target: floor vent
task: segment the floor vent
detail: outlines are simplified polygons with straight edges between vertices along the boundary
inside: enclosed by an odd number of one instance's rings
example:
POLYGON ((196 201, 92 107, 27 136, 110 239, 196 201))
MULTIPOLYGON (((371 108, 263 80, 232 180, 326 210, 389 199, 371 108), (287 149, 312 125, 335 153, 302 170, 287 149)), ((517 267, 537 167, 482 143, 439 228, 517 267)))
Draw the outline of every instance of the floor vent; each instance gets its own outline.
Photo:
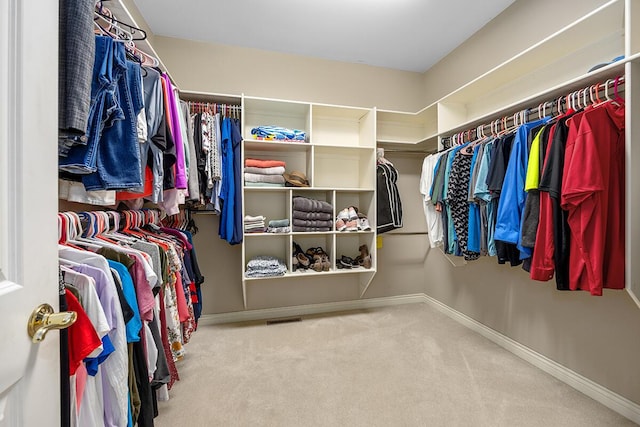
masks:
POLYGON ((287 317, 289 318, 284 318, 267 320, 266 323, 268 325, 296 322, 299 322, 303 319, 300 317, 287 317))

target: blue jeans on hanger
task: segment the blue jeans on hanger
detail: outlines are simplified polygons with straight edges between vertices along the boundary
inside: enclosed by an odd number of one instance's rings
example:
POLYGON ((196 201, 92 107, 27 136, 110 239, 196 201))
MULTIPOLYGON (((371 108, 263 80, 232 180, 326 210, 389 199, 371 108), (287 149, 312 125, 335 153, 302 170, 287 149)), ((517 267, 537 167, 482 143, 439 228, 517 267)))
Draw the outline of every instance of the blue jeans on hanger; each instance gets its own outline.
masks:
POLYGON ((123 113, 123 119, 115 121, 111 127, 105 127, 98 147, 97 164, 97 173, 83 176, 83 183, 87 190, 110 189, 133 189, 143 186, 143 177, 141 165, 141 156, 137 133, 137 116, 143 106, 140 65, 131 61, 127 61, 123 45, 119 43, 114 51, 117 62, 123 66, 124 72, 119 81, 116 93, 117 98, 116 102, 123 113))
POLYGON ((116 43, 110 37, 95 36, 95 53, 91 91, 91 101, 86 134, 88 142, 84 145, 72 147, 66 157, 59 159, 59 168, 64 171, 82 175, 96 172, 96 158, 98 145, 101 133, 107 121, 114 120, 122 117, 117 113, 122 113, 114 103, 116 99, 114 95, 121 70, 114 70, 113 63, 113 51, 116 43), (115 116, 112 120, 109 116, 115 116))
POLYGON ((60 158, 60 169, 73 173, 82 175, 82 181, 86 190, 117 189, 129 189, 142 186, 143 182, 141 168, 140 149, 138 145, 136 124, 137 116, 143 105, 140 65, 127 61, 124 45, 108 37, 96 36, 96 59, 94 65, 94 78, 92 84, 92 107, 90 114, 87 145, 73 147, 67 158, 60 158))

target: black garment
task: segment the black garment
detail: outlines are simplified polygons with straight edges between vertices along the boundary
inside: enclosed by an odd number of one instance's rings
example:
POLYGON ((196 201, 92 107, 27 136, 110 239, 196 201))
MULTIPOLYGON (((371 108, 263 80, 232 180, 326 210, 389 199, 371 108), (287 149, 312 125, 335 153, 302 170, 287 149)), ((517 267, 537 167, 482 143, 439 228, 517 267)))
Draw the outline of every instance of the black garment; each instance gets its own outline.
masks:
POLYGON ((432 190, 431 199, 433 204, 442 203, 445 197, 444 192, 444 185, 446 169, 447 162, 448 157, 451 152, 446 152, 448 153, 443 154, 438 162, 437 169, 434 176, 434 182, 432 186, 432 190))
MULTIPOLYGON (((497 208, 508 164, 513 142, 516 134, 511 134, 497 139, 494 144, 486 182, 489 190, 493 198, 491 202, 495 204, 495 212, 494 221, 497 216, 497 208)), ((516 266, 521 264, 520 255, 516 245, 497 240, 495 242, 497 258, 499 264, 504 264, 508 261, 511 266, 516 266)), ((488 226, 495 228, 495 223, 488 226)))
POLYGON ((126 300, 123 292, 121 280, 120 276, 116 272, 111 271, 112 276, 116 284, 116 289, 118 296, 123 315, 123 317, 125 324, 129 322, 134 316, 134 311, 126 300))
POLYGON ((489 190, 492 194, 500 195, 507 168, 513 141, 515 137, 514 133, 495 140, 492 156, 490 163, 486 182, 489 190))
POLYGON ((569 246, 570 232, 568 224, 568 213, 561 208, 560 203, 565 151, 568 133, 567 121, 572 115, 566 116, 558 120, 553 137, 551 149, 547 162, 540 180, 539 190, 548 192, 550 196, 552 208, 554 244, 555 248, 554 252, 555 274, 556 286, 558 290, 569 290, 569 265, 568 267, 570 244, 569 246))
POLYGON ((442 209, 440 213, 442 220, 444 233, 443 234, 443 249, 445 253, 450 253, 448 252, 449 244, 449 233, 447 232, 449 223, 448 220, 448 216, 446 212, 446 209, 442 209))
POLYGON ((468 251, 468 244, 469 210, 468 196, 470 177, 470 172, 472 160, 472 155, 463 153, 464 150, 459 150, 455 156, 451 167, 447 198, 448 202, 450 206, 459 249, 466 260, 478 259, 479 253, 468 251))
POLYGON ((163 155, 163 165, 164 175, 163 190, 175 188, 175 178, 173 174, 173 166, 177 160, 175 144, 170 130, 170 126, 168 122, 169 118, 166 111, 163 111, 160 125, 156 134, 151 137, 151 142, 154 146, 162 151, 163 155))
MULTIPOLYGON (((61 427, 66 427, 70 426, 70 414, 71 408, 69 366, 69 353, 68 329, 61 329, 59 337, 60 371, 61 412, 61 427)), ((62 312, 68 310, 63 277, 63 272, 59 271, 60 280, 59 287, 59 311, 62 312)))
POLYGON ((203 200, 208 191, 212 191, 207 186, 208 179, 206 172, 206 159, 202 143, 202 113, 197 113, 194 118, 194 124, 193 128, 194 132, 194 142, 196 153, 196 163, 198 172, 200 195, 203 200))
MULTIPOLYGON (((148 374, 148 367, 144 347, 142 341, 133 343, 133 365, 138 393, 141 405, 137 421, 137 425, 141 427, 154 427, 154 409, 152 391, 149 383, 148 374)), ((151 340, 151 337, 146 338, 151 340)))
MULTIPOLYGON (((534 248, 539 221, 540 203, 540 195, 538 189, 530 189, 527 193, 524 210, 522 232, 522 243, 523 247, 534 248)), ((540 168, 542 171, 546 151, 543 151, 543 147, 547 148, 547 141, 549 137, 551 126, 546 126, 543 130, 540 139, 540 151, 538 154, 540 157, 540 168)))
POLYGON ((381 163, 376 166, 377 180, 377 233, 379 234, 403 227, 402 216, 402 205, 397 185, 398 172, 391 164, 385 163, 381 163))

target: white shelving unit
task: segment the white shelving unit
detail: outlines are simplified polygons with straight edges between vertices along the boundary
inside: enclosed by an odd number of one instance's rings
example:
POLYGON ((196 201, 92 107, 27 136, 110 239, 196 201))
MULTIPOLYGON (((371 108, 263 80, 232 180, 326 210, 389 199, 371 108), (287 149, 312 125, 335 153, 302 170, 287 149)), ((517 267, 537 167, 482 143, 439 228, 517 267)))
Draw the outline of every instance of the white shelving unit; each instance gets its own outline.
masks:
POLYGON ((329 281, 340 275, 358 274, 360 297, 364 295, 376 272, 375 221, 376 208, 375 135, 375 109, 357 108, 249 97, 243 99, 243 161, 248 158, 280 160, 285 162, 287 172, 300 171, 306 175, 310 183, 309 187, 256 187, 243 186, 243 215, 264 215, 268 220, 288 218, 292 223, 293 197, 300 196, 324 201, 332 204, 332 230, 325 232, 294 232, 282 234, 244 234, 242 261, 243 273, 249 260, 258 255, 269 255, 281 259, 287 266, 288 271, 284 276, 264 278, 250 278, 243 275, 243 295, 245 308, 249 307, 251 286, 268 286, 275 281, 285 280, 294 285, 300 279, 326 276, 329 281), (305 249, 321 246, 329 255, 331 266, 329 271, 292 271, 293 242, 305 249), (306 131, 307 142, 283 142, 255 140, 251 134, 251 129, 263 125, 274 125, 306 131), (371 231, 341 232, 336 230, 334 220, 340 210, 353 205, 367 216, 372 227, 371 231), (363 244, 367 245, 373 261, 372 268, 338 269, 338 261, 343 255, 353 258, 360 253, 358 249, 363 244))

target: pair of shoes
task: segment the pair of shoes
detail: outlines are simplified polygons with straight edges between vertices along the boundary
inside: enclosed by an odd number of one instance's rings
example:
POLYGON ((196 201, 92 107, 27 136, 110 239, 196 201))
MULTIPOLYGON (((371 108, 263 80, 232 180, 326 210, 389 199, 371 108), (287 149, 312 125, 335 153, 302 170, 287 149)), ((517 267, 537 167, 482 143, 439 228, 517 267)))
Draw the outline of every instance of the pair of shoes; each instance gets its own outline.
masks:
POLYGON ((310 266, 309 267, 318 272, 323 271, 329 271, 331 266, 328 254, 320 247, 316 247, 307 249, 306 253, 307 257, 311 260, 310 266))
POLYGON ((371 227, 367 217, 363 214, 359 214, 358 222, 357 229, 363 231, 371 230, 371 227))
POLYGON ((337 260, 336 264, 339 269, 351 269, 353 266, 354 260, 351 258, 344 255, 342 255, 342 257, 338 260, 337 260))
POLYGON ((355 258, 353 263, 354 267, 363 267, 367 269, 370 269, 372 265, 372 261, 371 256, 369 252, 368 247, 365 243, 359 247, 360 254, 355 258))
POLYGON ((300 246, 295 242, 293 242, 292 255, 292 270, 295 271, 298 269, 305 270, 309 268, 310 264, 310 260, 307 256, 302 250, 300 246))
POLYGON ((335 225, 337 231, 358 231, 359 227, 359 220, 358 211, 356 207, 350 206, 352 207, 345 208, 340 211, 337 216, 335 225))
POLYGON ((351 206, 346 208, 345 208, 340 211, 337 216, 337 218, 341 219, 346 222, 352 220, 357 220, 358 218, 358 208, 356 207, 351 206))
POLYGON ((359 257, 360 258, 359 265, 363 266, 364 268, 369 269, 372 267, 372 259, 367 245, 365 244, 364 244, 359 247, 360 254, 359 257))

